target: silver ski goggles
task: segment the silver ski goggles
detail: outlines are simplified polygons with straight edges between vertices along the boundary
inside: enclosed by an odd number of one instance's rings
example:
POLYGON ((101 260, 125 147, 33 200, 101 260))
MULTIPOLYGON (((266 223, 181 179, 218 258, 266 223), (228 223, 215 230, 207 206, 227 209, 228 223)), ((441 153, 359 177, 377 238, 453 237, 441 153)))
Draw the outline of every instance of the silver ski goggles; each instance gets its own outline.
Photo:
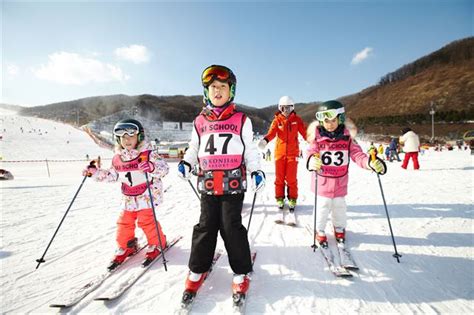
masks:
POLYGON ((316 119, 319 121, 323 121, 326 119, 327 119, 331 120, 335 118, 340 114, 341 114, 345 112, 344 108, 339 108, 337 109, 332 109, 324 111, 316 112, 316 119))
POLYGON ((125 124, 121 124, 114 129, 113 134, 116 136, 121 137, 125 135, 126 134, 129 136, 133 136, 137 134, 139 134, 139 128, 136 124, 132 123, 123 123, 125 124))
POLYGON ((290 112, 294 110, 294 105, 281 105, 280 107, 280 111, 285 112, 290 112))

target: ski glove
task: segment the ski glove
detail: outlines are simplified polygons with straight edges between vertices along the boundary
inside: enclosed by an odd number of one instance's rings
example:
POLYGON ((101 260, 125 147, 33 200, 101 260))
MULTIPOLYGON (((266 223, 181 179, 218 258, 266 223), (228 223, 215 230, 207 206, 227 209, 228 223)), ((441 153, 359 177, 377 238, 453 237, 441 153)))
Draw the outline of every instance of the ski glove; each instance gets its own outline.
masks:
POLYGON ((139 170, 145 172, 150 173, 154 171, 155 167, 153 163, 149 161, 142 161, 138 166, 139 170))
POLYGON ((260 150, 263 151, 268 143, 268 141, 264 138, 260 140, 257 145, 260 150))
POLYGON ((381 175, 383 175, 386 173, 387 169, 386 164, 379 158, 377 157, 373 160, 369 160, 369 162, 368 164, 370 169, 381 175))
POLYGON ((263 171, 259 170, 251 173, 251 177, 252 179, 251 183, 251 187, 254 192, 258 192, 264 188, 266 180, 265 178, 265 174, 263 171))
POLYGON ((322 164, 322 160, 320 158, 319 153, 314 153, 308 160, 307 165, 307 169, 310 171, 314 171, 318 172, 321 168, 322 164))
POLYGON ((188 180, 191 176, 191 172, 192 168, 190 164, 187 162, 183 160, 181 160, 178 165, 178 175, 181 179, 188 180))
POLYGON ((90 177, 94 175, 97 171, 96 162, 95 160, 92 160, 88 166, 82 171, 82 175, 85 176, 90 177))

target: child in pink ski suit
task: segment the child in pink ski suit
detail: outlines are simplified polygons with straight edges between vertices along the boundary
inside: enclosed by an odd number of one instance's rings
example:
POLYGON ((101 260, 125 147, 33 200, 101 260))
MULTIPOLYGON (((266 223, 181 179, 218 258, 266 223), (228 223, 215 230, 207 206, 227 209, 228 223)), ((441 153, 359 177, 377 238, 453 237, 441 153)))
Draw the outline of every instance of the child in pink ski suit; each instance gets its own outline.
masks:
POLYGON ((108 268, 113 270, 126 259, 137 251, 137 240, 135 236, 135 223, 143 230, 148 242, 148 248, 146 254, 146 259, 153 260, 160 254, 160 248, 164 248, 166 244, 166 237, 162 231, 160 224, 158 224, 159 237, 158 235, 146 180, 145 173, 148 173, 148 178, 155 208, 162 203, 163 188, 161 180, 168 172, 169 168, 166 162, 154 151, 149 143, 144 141, 144 129, 139 121, 132 119, 120 120, 113 129, 116 140, 115 156, 112 161, 112 166, 108 169, 101 169, 99 165, 89 165, 82 175, 92 176, 96 181, 107 182, 121 181, 123 198, 121 206, 122 212, 117 222, 117 232, 116 237, 118 248, 116 255, 108 268))
POLYGON ((371 169, 381 174, 385 173, 386 169, 383 161, 378 158, 374 160, 369 160, 369 156, 365 154, 361 148, 351 136, 349 129, 345 125, 344 105, 337 101, 327 101, 320 105, 316 114, 317 121, 311 123, 307 130, 309 144, 307 167, 309 171, 313 171, 312 191, 316 192, 314 185, 316 173, 318 177, 317 186, 317 193, 318 197, 317 204, 316 240, 323 246, 327 244, 327 237, 325 231, 328 215, 332 211, 332 222, 337 242, 345 242, 345 229, 347 224, 345 195, 347 195, 348 171, 350 159, 362 168, 371 169))

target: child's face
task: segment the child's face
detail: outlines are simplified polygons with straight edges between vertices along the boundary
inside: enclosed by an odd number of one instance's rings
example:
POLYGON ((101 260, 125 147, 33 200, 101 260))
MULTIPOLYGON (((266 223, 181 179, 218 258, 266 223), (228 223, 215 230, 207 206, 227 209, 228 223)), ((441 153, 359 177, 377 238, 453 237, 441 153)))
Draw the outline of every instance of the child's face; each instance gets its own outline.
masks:
POLYGON ((332 132, 336 130, 338 126, 338 117, 333 118, 335 119, 328 119, 326 118, 323 122, 323 126, 327 131, 332 132))
POLYGON ((125 135, 120 138, 120 142, 122 146, 122 147, 128 150, 131 150, 136 148, 138 141, 138 134, 132 135, 134 136, 130 136, 127 134, 123 134, 125 135))
POLYGON ((215 80, 209 85, 208 89, 209 93, 209 98, 212 104, 217 107, 221 107, 222 106, 228 102, 230 98, 230 87, 228 83, 227 82, 223 82, 216 80, 215 80))

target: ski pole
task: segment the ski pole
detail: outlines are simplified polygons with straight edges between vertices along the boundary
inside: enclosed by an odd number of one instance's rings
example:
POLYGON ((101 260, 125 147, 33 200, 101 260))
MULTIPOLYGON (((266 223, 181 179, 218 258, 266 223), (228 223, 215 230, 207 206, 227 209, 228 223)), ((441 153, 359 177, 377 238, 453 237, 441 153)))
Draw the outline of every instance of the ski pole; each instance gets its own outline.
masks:
POLYGON ((313 221, 313 244, 311 247, 313 248, 313 252, 317 249, 316 240, 316 231, 317 205, 317 195, 318 179, 318 175, 316 171, 314 172, 315 176, 315 182, 314 180, 315 188, 315 197, 314 202, 313 221))
POLYGON ((36 267, 37 270, 39 268, 40 264, 45 262, 44 258, 57 233, 62 224, 70 209, 76 198, 84 183, 88 176, 86 175, 85 175, 81 183, 72 200, 68 207, 59 224, 51 239, 44 252, 41 258, 40 258, 35 261, 39 263, 36 267))
POLYGON ((253 197, 253 201, 252 203, 250 215, 247 229, 247 233, 249 230, 249 229, 252 217, 255 203, 257 194, 257 192, 255 192, 253 197))
POLYGON ((158 227, 158 222, 156 216, 155 208, 154 205, 153 196, 151 192, 150 184, 147 171, 146 173, 145 171, 145 175, 147 186, 148 192, 150 197, 150 201, 154 218, 155 226, 158 237, 159 245, 162 256, 163 263, 165 270, 166 271, 167 271, 167 267, 166 263, 165 254, 163 250, 162 242, 158 227))
POLYGON ((193 190, 199 200, 201 199, 198 193, 192 183, 190 179, 187 180, 189 184, 193 190))
MULTIPOLYGON (((381 182, 380 176, 378 172, 376 172, 380 189, 386 214, 393 244, 395 253, 392 256, 396 259, 399 264, 400 262, 399 258, 403 256, 397 252, 397 249, 393 232, 387 207, 385 198, 382 185, 381 182)), ((372 161, 376 159, 376 153, 372 150, 371 155, 372 161)))

